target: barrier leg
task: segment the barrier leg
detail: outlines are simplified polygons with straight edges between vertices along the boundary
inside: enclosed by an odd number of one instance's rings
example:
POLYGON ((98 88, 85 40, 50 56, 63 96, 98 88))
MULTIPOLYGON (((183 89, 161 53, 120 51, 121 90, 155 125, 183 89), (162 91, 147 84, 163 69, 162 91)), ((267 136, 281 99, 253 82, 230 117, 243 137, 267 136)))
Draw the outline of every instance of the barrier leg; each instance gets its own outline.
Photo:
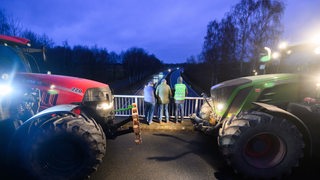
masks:
POLYGON ((133 125, 133 129, 135 136, 135 143, 137 144, 141 144, 142 142, 142 138, 141 136, 140 125, 138 111, 137 105, 138 104, 134 103, 131 105, 133 106, 132 109, 132 115, 133 125))

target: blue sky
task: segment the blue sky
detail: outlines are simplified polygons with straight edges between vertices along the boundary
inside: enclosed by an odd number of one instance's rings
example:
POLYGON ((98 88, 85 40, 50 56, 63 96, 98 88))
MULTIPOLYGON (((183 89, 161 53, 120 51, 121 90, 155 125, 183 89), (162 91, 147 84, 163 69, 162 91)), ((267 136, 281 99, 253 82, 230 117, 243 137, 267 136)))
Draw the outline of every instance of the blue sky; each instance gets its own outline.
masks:
MULTIPOLYGON (((220 20, 239 0, 154 0, 26 0, 1 0, 0 8, 5 9, 8 14, 18 19, 25 28, 40 34, 44 33, 54 40, 56 45, 61 45, 63 41, 67 41, 71 45, 85 45, 90 47, 96 45, 101 48, 105 48, 109 51, 114 51, 118 53, 132 47, 139 47, 145 49, 148 53, 153 54, 165 63, 178 62, 183 62, 192 55, 197 56, 201 51, 206 31, 206 27, 209 22, 216 19, 220 20)), ((292 42, 302 41, 308 35, 319 29, 320 34, 320 13, 319 9, 320 5, 320 0, 285 0, 286 8, 283 20, 285 31, 283 39, 292 42)))

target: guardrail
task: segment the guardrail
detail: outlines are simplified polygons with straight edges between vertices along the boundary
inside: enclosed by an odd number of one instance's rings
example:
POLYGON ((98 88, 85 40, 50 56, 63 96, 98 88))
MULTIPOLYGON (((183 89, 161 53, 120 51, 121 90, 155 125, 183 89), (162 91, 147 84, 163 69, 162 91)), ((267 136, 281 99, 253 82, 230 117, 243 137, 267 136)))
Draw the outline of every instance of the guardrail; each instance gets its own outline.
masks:
MULTIPOLYGON (((123 108, 126 108, 133 103, 137 103, 138 112, 140 117, 144 117, 145 112, 144 107, 144 96, 138 95, 114 95, 114 100, 115 110, 123 108)), ((184 118, 188 118, 189 116, 190 115, 194 113, 198 113, 204 101, 202 97, 186 97, 185 103, 184 106, 184 118)), ((175 115, 175 105, 172 101, 169 105, 169 113, 170 117, 174 117, 175 115)), ((115 115, 118 116, 130 116, 131 114, 131 110, 126 110, 124 111, 117 111, 115 115)), ((158 118, 158 105, 156 104, 154 115, 158 118)))

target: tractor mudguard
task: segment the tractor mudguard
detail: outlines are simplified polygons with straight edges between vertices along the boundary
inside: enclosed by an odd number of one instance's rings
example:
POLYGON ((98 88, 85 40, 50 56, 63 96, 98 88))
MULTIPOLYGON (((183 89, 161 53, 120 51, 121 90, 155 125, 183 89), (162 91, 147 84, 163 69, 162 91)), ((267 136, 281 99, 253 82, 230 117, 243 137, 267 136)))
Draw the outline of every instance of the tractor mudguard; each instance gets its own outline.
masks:
POLYGON ((71 113, 71 111, 75 108, 79 106, 77 105, 70 104, 67 104, 63 105, 59 105, 48 108, 33 116, 25 121, 16 131, 15 136, 21 136, 28 134, 28 133, 31 129, 33 124, 34 124, 35 120, 37 120, 37 124, 42 123, 42 121, 46 121, 48 119, 46 118, 41 118, 41 116, 45 116, 49 117, 50 116, 58 113, 65 114, 71 113))
POLYGON ((308 153, 311 157, 312 155, 312 138, 311 133, 309 129, 306 125, 300 118, 289 112, 276 106, 264 103, 258 102, 251 102, 254 104, 259 107, 268 111, 268 113, 269 113, 275 116, 282 117, 289 120, 294 124, 296 125, 303 135, 307 146, 306 149, 310 152, 308 153))
POLYGON ((46 114, 61 112, 70 112, 77 107, 78 107, 78 105, 70 104, 62 104, 64 105, 59 105, 53 106, 44 110, 40 112, 34 116, 28 119, 27 121, 31 120, 32 121, 34 119, 46 114))
MULTIPOLYGON (((13 136, 13 138, 12 142, 17 142, 15 140, 20 137, 26 136, 32 129, 33 125, 34 127, 35 120, 37 120, 37 124, 42 123, 41 121, 45 121, 48 119, 46 118, 41 118, 41 116, 46 116, 48 117, 54 114, 61 113, 65 113, 63 114, 70 113, 71 113, 72 110, 78 106, 78 105, 67 104, 65 105, 59 105, 48 108, 33 116, 27 120, 18 128, 13 136)), ((9 147, 13 145, 12 143, 9 146, 9 147)), ((13 148, 8 148, 11 149, 13 148)))

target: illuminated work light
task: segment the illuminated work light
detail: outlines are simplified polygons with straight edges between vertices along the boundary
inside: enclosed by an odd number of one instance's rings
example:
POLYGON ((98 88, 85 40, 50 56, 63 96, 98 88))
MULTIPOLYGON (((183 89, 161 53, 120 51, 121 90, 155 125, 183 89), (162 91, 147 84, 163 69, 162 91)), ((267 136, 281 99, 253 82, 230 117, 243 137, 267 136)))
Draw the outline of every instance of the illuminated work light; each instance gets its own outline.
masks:
POLYGON ((10 94, 12 91, 12 87, 10 85, 6 84, 0 84, 0 96, 2 96, 10 94))

